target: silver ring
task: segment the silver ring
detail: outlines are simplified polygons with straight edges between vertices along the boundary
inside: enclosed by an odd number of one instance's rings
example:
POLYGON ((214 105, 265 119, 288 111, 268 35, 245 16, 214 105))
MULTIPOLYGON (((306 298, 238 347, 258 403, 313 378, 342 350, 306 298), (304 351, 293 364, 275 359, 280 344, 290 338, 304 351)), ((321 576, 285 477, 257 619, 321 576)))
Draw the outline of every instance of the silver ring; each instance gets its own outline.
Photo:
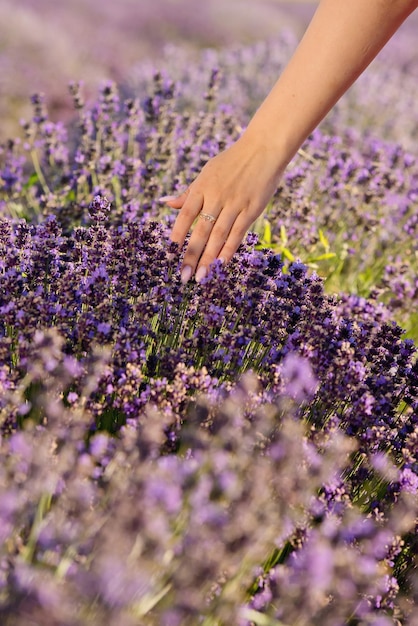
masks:
POLYGON ((200 212, 198 216, 198 217, 210 222, 216 222, 216 218, 208 213, 200 212))

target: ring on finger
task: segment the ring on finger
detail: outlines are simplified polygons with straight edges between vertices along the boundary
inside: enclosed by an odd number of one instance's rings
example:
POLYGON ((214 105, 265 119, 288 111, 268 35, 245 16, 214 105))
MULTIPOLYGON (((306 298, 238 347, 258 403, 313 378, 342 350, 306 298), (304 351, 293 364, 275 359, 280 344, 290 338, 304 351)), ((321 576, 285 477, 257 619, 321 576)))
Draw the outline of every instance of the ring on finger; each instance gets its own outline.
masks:
POLYGON ((198 216, 198 218, 201 218, 205 220, 205 221, 212 222, 212 223, 216 222, 217 218, 209 214, 204 212, 200 212, 198 216))

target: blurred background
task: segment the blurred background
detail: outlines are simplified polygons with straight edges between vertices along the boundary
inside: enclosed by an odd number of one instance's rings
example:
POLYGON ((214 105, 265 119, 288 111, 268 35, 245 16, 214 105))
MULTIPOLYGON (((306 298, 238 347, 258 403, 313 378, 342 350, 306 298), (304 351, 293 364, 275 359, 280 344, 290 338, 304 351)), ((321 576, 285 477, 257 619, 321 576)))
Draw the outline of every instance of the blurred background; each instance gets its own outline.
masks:
MULTIPOLYGON (((73 80, 84 82, 84 92, 87 97, 95 95, 98 85, 105 79, 111 79, 122 85, 128 82, 132 71, 142 60, 150 58, 156 62, 162 57, 166 44, 179 44, 190 49, 211 47, 218 48, 236 44, 248 44, 261 40, 272 39, 285 28, 291 29, 299 40, 318 2, 264 0, 159 0, 0 0, 0 140, 20 134, 18 122, 31 116, 30 97, 34 92, 44 92, 52 120, 65 119, 70 115, 71 100, 68 95, 68 83, 73 80)), ((418 56, 413 44, 416 33, 410 38, 409 60, 418 56)))
POLYGON ((177 43, 188 48, 222 47, 235 43, 245 44, 272 38, 286 25, 301 34, 315 7, 313 2, 283 2, 271 0, 168 0, 0 0, 0 141, 19 132, 19 120, 31 116, 29 98, 33 92, 44 91, 52 119, 63 119, 69 112, 70 101, 67 86, 71 80, 83 80, 85 94, 94 95, 99 84, 105 79, 113 79, 120 85, 129 80, 131 68, 145 58, 159 59, 167 43, 177 43))

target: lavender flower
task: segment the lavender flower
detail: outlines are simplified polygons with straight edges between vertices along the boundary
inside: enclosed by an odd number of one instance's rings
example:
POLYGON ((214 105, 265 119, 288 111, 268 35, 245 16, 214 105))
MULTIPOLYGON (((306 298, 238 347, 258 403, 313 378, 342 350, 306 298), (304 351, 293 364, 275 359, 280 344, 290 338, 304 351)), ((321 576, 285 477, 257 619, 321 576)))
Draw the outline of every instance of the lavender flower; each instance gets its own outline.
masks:
MULTIPOLYGON (((385 71, 376 63, 373 84, 382 88, 384 139, 365 134, 368 90, 357 96, 356 121, 348 125, 353 95, 349 95, 309 139, 286 173, 264 223, 257 224, 227 267, 215 262, 201 284, 182 284, 178 276, 183 252, 168 240, 172 218, 155 198, 183 188, 210 157, 237 138, 258 97, 282 66, 296 40, 284 32, 278 43, 202 54, 194 68, 184 50, 159 70, 145 63, 135 83, 121 90, 106 80, 94 104, 86 105, 78 83, 69 86, 78 117, 72 126, 51 122, 42 95, 33 96, 33 118, 23 126, 24 138, 7 142, 0 154, 0 607, 5 626, 26 626, 28 617, 40 623, 143 625, 304 624, 415 624, 418 448, 418 364, 416 346, 394 319, 403 322, 412 336, 416 290, 416 159, 400 125, 386 118, 392 98, 385 71)), ((397 50, 402 68, 388 67, 394 85, 407 81, 404 49, 397 50)))

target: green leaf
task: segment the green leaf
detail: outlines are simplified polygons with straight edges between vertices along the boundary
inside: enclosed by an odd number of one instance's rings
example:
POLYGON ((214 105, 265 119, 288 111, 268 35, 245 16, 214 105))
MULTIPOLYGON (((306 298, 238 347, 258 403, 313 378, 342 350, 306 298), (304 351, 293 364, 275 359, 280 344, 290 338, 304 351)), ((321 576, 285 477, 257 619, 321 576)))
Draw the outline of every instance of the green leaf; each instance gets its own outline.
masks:
POLYGON ((281 252, 285 258, 291 262, 293 262, 295 261, 295 257, 294 256, 289 249, 288 249, 284 247, 281 250, 281 252))
POLYGON ((286 246, 288 242, 288 239, 285 227, 286 226, 282 225, 280 227, 280 236, 283 246, 286 246))
POLYGON ((321 245, 323 246, 326 251, 328 251, 330 247, 328 239, 327 239, 322 230, 323 229, 319 229, 319 237, 321 245))
POLYGON ((271 246, 272 240, 272 235, 271 226, 269 220, 265 219, 267 220, 264 220, 264 230, 262 239, 262 243, 266 246, 271 246))
POLYGON ((328 252, 311 258, 309 258, 309 262, 317 262, 319 261, 331 259, 336 257, 336 253, 328 252))
POLYGON ((35 172, 33 172, 26 183, 23 185, 23 189, 26 190, 33 186, 39 182, 39 177, 37 173, 35 172))
POLYGON ((68 192, 68 193, 65 197, 65 201, 68 202, 73 202, 77 199, 76 198, 75 190, 73 189, 68 192))

